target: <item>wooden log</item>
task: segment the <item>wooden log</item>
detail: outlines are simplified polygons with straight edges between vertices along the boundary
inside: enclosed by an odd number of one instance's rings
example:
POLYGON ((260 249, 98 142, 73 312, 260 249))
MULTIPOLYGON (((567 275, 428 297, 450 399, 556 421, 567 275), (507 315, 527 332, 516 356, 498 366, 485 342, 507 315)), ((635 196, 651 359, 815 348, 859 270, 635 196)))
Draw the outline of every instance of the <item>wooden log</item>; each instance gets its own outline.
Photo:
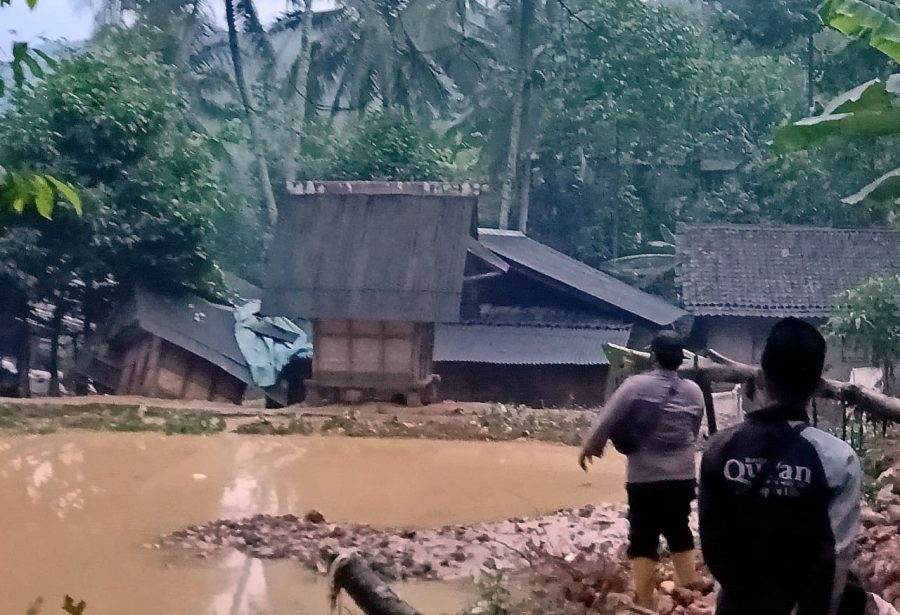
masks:
POLYGON ((353 553, 339 556, 331 565, 330 572, 331 602, 332 610, 336 609, 338 596, 343 590, 366 615, 422 615, 420 612, 399 598, 393 590, 379 577, 371 569, 359 555, 353 553))
MULTIPOLYGON (((817 393, 819 397, 836 400, 854 406, 859 410, 874 419, 900 423, 900 398, 889 396, 869 388, 833 379, 823 378, 817 393)), ((706 357, 700 357, 695 361, 692 354, 679 371, 682 376, 694 379, 705 377, 710 382, 725 382, 739 384, 754 382, 761 369, 759 366, 739 362, 728 358, 712 349, 706 350, 706 357)), ((615 345, 607 345, 609 351, 608 355, 626 357, 634 371, 649 367, 649 354, 615 345)))

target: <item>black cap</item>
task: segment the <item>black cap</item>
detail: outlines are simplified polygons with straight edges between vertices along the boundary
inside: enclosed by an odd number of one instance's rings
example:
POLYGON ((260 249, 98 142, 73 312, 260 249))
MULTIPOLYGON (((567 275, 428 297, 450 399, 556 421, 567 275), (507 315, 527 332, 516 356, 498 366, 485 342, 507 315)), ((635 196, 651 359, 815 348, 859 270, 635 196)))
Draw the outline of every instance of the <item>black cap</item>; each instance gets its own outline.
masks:
POLYGON ((683 354, 684 344, 682 337, 673 331, 660 331, 654 336, 650 347, 651 351, 658 353, 673 354, 683 354))

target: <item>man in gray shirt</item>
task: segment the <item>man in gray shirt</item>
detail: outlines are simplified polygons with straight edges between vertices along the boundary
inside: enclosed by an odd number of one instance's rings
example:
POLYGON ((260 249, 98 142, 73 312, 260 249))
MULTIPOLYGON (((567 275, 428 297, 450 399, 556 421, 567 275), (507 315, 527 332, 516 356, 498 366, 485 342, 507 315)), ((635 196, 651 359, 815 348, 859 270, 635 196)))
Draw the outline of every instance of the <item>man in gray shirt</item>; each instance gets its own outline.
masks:
POLYGON ((637 438, 632 451, 628 451, 627 485, 630 528, 628 554, 631 561, 638 606, 653 609, 655 605, 656 568, 659 557, 659 538, 662 534, 668 543, 679 584, 689 586, 696 582, 694 539, 688 523, 691 505, 696 493, 696 441, 704 409, 703 395, 697 383, 678 377, 676 371, 684 359, 682 340, 672 332, 660 332, 651 343, 651 354, 655 370, 628 378, 609 399, 599 421, 585 441, 579 457, 579 464, 585 471, 593 456, 600 457, 608 440, 631 421, 637 423, 640 411, 652 414, 644 432, 632 434, 637 438))

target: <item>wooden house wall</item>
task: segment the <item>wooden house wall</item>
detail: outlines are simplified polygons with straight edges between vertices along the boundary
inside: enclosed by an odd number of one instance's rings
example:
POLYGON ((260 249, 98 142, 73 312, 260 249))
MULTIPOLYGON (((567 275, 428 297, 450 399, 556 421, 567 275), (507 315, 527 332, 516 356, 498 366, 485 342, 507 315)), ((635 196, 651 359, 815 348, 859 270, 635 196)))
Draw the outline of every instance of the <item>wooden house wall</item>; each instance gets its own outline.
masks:
POLYGON ((122 355, 120 376, 116 393, 122 395, 140 395, 154 397, 241 403, 245 387, 243 382, 211 363, 181 348, 152 335, 144 335, 129 346, 122 355))
POLYGON ((604 402, 607 385, 608 366, 554 365, 513 365, 470 363, 446 363, 440 362, 435 364, 435 370, 441 378, 440 388, 442 397, 449 400, 524 404, 533 407, 550 407, 599 406, 604 402))
POLYGON ((313 324, 316 349, 313 359, 313 378, 318 386, 348 388, 408 390, 425 384, 431 376, 434 338, 433 324, 396 321, 372 320, 316 319, 313 324))

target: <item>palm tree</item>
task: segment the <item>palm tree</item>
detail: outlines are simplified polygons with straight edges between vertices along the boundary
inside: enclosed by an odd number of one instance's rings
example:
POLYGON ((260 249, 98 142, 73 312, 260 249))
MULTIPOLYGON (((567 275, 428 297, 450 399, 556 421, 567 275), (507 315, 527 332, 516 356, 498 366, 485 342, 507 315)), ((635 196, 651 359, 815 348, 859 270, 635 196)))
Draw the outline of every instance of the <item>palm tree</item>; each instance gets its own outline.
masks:
MULTIPOLYGON (((258 171, 258 177, 263 195, 269 223, 272 228, 277 224, 278 214, 270 177, 266 155, 255 107, 251 98, 244 72, 235 12, 235 0, 225 0, 226 18, 228 29, 228 41, 235 83, 239 93, 244 115, 250 135, 250 140, 258 171)), ((255 29, 259 23, 252 0, 237 0, 243 9, 248 28, 255 29)))
POLYGON ((321 53, 319 69, 329 81, 332 113, 348 109, 363 112, 369 105, 392 106, 433 117, 448 110, 452 102, 461 98, 457 76, 461 76, 468 58, 484 52, 488 47, 479 36, 478 27, 471 15, 459 7, 484 8, 474 2, 433 2, 429 0, 346 0, 325 36, 332 43, 321 53))

